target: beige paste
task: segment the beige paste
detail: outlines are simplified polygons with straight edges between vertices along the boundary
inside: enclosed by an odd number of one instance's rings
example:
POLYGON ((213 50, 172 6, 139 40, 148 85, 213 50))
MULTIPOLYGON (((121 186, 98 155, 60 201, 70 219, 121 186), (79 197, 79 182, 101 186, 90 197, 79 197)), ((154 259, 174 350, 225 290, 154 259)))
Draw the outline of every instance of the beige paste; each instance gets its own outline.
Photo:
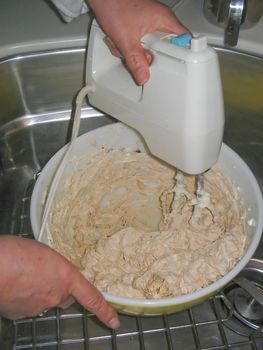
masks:
POLYGON ((84 275, 101 291, 121 296, 140 298, 164 298, 189 293, 204 287, 219 279, 232 269, 244 253, 245 238, 244 209, 239 198, 238 191, 216 166, 205 174, 205 189, 210 195, 210 207, 202 210, 201 218, 195 218, 193 201, 195 197, 196 185, 194 176, 185 176, 185 188, 187 194, 174 199, 174 194, 168 192, 175 186, 175 169, 146 154, 122 149, 107 150, 102 148, 90 161, 87 167, 74 173, 65 183, 57 195, 53 206, 50 226, 55 248, 80 268, 84 275))

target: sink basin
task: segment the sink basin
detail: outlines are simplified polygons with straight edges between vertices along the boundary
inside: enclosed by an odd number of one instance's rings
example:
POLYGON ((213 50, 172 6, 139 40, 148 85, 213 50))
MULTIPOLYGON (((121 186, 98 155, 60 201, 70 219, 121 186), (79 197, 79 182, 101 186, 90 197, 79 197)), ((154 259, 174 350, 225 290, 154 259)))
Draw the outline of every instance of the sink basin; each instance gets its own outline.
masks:
MULTIPOLYGON (((67 142, 72 99, 83 84, 84 49, 68 49, 45 52, 40 52, 3 59, 0 63, 0 228, 1 234, 12 234, 33 238, 29 217, 29 207, 32 190, 37 175, 52 155, 67 142)), ((146 344, 149 349, 170 349, 174 346, 181 350, 180 345, 186 350, 201 347, 215 347, 221 345, 228 346, 235 343, 246 345, 249 338, 236 339, 225 335, 226 331, 222 325, 223 319, 219 312, 220 297, 214 297, 199 306, 175 315, 144 319, 127 316, 122 316, 122 327, 117 334, 112 334, 93 319, 95 318, 77 305, 65 311, 52 310, 42 317, 14 322, 4 320, 0 321, 0 349, 16 349, 43 348, 50 350, 60 345, 59 349, 67 349, 66 344, 78 344, 73 349, 95 349, 95 345, 102 349, 116 349, 119 343, 126 349, 144 349, 146 344)), ((252 169, 263 191, 263 58, 238 52, 217 48, 221 67, 225 103, 226 119, 224 142, 239 154, 252 169)), ((114 119, 95 110, 86 104, 82 110, 81 134, 98 127, 115 122, 114 119)), ((261 242, 255 254, 256 258, 263 259, 263 242, 261 242)), ((258 350, 263 348, 263 338, 259 338, 260 342, 253 347, 258 350)))

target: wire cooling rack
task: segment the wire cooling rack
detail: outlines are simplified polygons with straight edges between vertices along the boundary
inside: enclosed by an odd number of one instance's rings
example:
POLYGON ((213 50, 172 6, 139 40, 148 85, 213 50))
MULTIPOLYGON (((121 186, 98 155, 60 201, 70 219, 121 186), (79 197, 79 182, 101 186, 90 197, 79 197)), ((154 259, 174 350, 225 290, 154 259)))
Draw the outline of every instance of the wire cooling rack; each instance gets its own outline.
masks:
MULTIPOLYGON (((255 332, 233 318, 231 310, 226 310, 222 301, 224 297, 222 293, 192 308, 178 313, 156 317, 140 317, 120 315, 121 325, 117 331, 111 331, 99 322, 94 315, 76 304, 66 310, 54 309, 50 310, 43 316, 15 321, 12 325, 13 341, 13 350, 32 349, 55 350, 155 350, 217 350, 221 349, 242 350, 263 350, 263 333, 259 331, 255 332)), ((26 189, 22 201, 20 223, 20 236, 33 238, 29 217, 30 200, 35 180, 33 180, 26 189)))

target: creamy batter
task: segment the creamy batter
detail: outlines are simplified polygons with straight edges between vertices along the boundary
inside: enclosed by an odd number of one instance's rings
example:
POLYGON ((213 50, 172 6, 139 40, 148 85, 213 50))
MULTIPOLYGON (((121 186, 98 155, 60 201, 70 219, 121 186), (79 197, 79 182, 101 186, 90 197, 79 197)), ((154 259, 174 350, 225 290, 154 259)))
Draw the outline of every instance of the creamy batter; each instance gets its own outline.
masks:
POLYGON ((50 228, 55 248, 81 269, 84 275, 101 291, 121 296, 152 299, 169 297, 189 293, 208 285, 225 275, 243 255, 246 236, 244 210, 237 190, 220 170, 219 166, 215 166, 205 174, 205 189, 210 195, 210 205, 203 209, 200 217, 195 215, 196 181, 194 176, 185 176, 185 192, 176 198, 171 190, 175 184, 175 169, 146 154, 125 149, 101 149, 90 161, 85 168, 77 171, 67 180, 55 198, 50 221, 50 228))

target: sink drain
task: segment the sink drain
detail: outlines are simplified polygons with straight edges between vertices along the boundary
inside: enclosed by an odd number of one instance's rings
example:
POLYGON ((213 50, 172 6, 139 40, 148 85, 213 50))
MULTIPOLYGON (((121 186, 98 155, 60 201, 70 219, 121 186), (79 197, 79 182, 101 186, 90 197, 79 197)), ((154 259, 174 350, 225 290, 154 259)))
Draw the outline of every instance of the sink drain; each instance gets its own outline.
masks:
MULTIPOLYGON (((226 310, 232 312, 232 317, 227 321, 226 325, 233 330, 238 331, 242 333, 240 329, 239 321, 244 325, 248 326, 254 330, 261 332, 263 332, 263 305, 255 299, 244 289, 234 282, 232 282, 223 290, 223 302, 226 310)), ((239 277, 244 277, 252 283, 257 288, 258 292, 263 294, 263 261, 259 260, 254 260, 252 259, 242 271, 239 275, 239 277)), ((250 331, 246 329, 246 335, 248 335, 250 331)))

